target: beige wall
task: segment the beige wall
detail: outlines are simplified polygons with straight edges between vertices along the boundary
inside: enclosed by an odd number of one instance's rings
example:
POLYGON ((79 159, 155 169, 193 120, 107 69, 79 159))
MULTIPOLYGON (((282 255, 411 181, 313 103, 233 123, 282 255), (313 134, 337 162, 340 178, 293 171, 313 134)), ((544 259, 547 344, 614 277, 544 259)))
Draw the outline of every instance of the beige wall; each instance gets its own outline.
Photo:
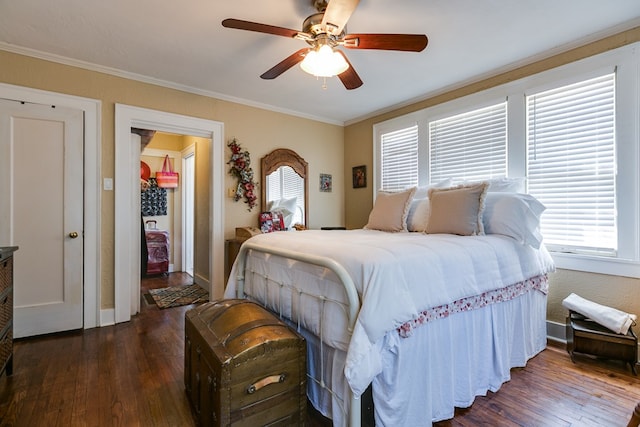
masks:
MULTIPOLYGON (((194 229, 194 277, 200 277, 209 278, 209 267, 210 263, 208 258, 210 241, 209 219, 210 205, 210 184, 209 173, 211 167, 210 154, 211 145, 210 140, 202 138, 193 138, 196 144, 195 175, 195 190, 194 229)), ((228 228, 232 224, 226 224, 228 228)))
MULTIPOLYGON (((259 177, 259 159, 273 148, 292 148, 310 163, 309 227, 345 225, 349 228, 357 228, 364 225, 372 205, 373 137, 373 124, 434 105, 640 40, 640 27, 600 41, 497 76, 346 127, 332 125, 175 90, 6 52, 0 51, 0 82, 95 99, 102 100, 102 177, 114 177, 114 104, 118 103, 208 119, 225 123, 225 142, 234 137, 250 152, 255 173, 259 177), (353 189, 351 185, 351 167, 363 164, 367 166, 368 188, 353 189), (330 173, 333 178, 333 193, 318 192, 320 173, 330 173)), ((547 319, 563 323, 565 314, 559 302, 570 292, 640 314, 640 280, 567 271, 553 274, 547 319)), ((102 308, 112 308, 114 303, 113 266, 114 252, 114 192, 104 191, 102 195, 101 232, 101 248, 102 267, 100 290, 102 308)), ((225 203, 225 238, 232 238, 236 226, 256 224, 258 208, 248 213, 245 204, 226 198, 225 203)), ((209 146, 204 143, 197 143, 198 171, 208 170, 209 146)), ((196 207, 196 227, 208 230, 208 202, 196 207)), ((196 191, 199 197, 209 194, 207 179, 198 173, 196 191)), ((196 265, 209 265, 203 251, 197 250, 196 265)), ((226 174, 225 188, 235 187, 233 178, 226 174)), ((197 248, 206 243, 196 241, 197 248)))
MULTIPOLYGON (((640 26, 633 29, 534 63, 461 88, 444 93, 414 104, 349 125, 345 129, 345 175, 350 174, 353 167, 364 163, 367 167, 368 188, 364 189, 353 189, 351 185, 345 185, 346 206, 345 219, 347 228, 359 228, 366 224, 373 201, 372 179, 373 163, 373 125, 400 116, 528 76, 640 40, 640 26)), ((550 321, 563 323, 567 312, 561 305, 561 301, 572 292, 589 299, 640 315, 640 280, 616 276, 610 276, 570 271, 559 271, 551 276, 551 287, 549 295, 547 317, 550 321)))
MULTIPOLYGON (((344 136, 342 127, 229 102, 210 97, 198 95, 16 54, 0 50, 0 82, 10 84, 94 99, 102 100, 101 122, 101 147, 102 177, 114 177, 114 119, 116 103, 163 111, 217 121, 224 123, 225 141, 235 136, 244 148, 250 151, 254 170, 259 178, 260 157, 275 148, 292 148, 308 161, 310 171, 309 226, 344 225, 344 195, 343 190, 344 136), (330 193, 319 193, 319 173, 332 173, 334 190, 330 193)), ((101 201, 101 255, 102 265, 100 289, 101 308, 112 308, 114 304, 114 191, 103 191, 101 201)), ((235 227, 256 224, 258 209, 248 212, 244 203, 236 203, 227 198, 225 204, 225 234, 228 239, 233 236, 235 227)), ((197 206, 197 225, 203 227, 209 216, 207 204, 197 206)), ((207 184, 200 184, 202 177, 198 175, 197 194, 208 194, 207 184)), ((225 175, 225 189, 234 186, 233 176, 225 175)), ((208 152, 198 153, 198 163, 208 161, 208 152)), ((198 144, 197 150, 209 150, 207 144, 198 144)), ((203 263, 199 252, 197 262, 203 263)))

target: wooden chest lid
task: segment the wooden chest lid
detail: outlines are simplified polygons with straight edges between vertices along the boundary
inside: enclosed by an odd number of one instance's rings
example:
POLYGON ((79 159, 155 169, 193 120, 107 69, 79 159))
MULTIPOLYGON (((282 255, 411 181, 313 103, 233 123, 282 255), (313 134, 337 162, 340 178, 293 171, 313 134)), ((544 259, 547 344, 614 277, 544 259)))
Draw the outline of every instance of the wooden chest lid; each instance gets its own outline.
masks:
POLYGON ((186 312, 185 316, 203 336, 209 344, 221 363, 228 363, 234 359, 242 359, 251 357, 257 351, 267 351, 263 347, 274 349, 304 345, 304 339, 273 314, 258 304, 245 299, 226 299, 206 303, 186 312))

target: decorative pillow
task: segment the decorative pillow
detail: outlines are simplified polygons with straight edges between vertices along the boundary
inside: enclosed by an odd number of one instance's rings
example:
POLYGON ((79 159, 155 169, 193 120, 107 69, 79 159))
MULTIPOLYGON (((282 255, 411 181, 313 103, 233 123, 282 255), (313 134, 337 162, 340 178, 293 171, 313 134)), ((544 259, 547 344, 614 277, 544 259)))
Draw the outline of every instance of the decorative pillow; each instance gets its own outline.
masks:
POLYGON ((407 217, 409 210, 410 203, 417 188, 413 188, 399 192, 386 192, 382 191, 378 192, 376 199, 367 224, 364 228, 385 231, 399 232, 400 231, 407 231, 407 217))
POLYGON ((429 189, 430 210, 426 230, 430 234, 441 233, 463 235, 484 235, 484 229, 482 219, 485 197, 488 184, 485 182, 474 185, 460 186, 444 189, 429 189))
POLYGON ((527 244, 535 248, 539 248, 542 241, 542 236, 540 232, 540 218, 546 207, 534 197, 528 194, 512 193, 488 193, 485 199, 485 208, 483 220, 486 234, 499 234, 511 237, 524 244, 527 244))

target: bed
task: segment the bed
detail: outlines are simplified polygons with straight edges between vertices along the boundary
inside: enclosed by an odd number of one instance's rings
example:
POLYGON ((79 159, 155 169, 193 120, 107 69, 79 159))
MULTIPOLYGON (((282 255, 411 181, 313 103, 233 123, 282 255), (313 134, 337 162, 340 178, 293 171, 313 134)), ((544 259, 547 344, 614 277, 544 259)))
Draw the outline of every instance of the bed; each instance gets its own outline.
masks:
MULTIPOLYGON (((366 230, 279 232, 255 236, 244 243, 232 271, 224 297, 247 297, 259 302, 288 321, 306 337, 308 342, 308 396, 313 405, 336 425, 360 425, 360 397, 371 384, 377 425, 425 425, 453 417, 454 407, 470 407, 475 396, 498 390, 509 377, 511 368, 523 365, 546 346, 546 308, 547 274, 554 269, 552 260, 543 245, 525 243, 522 237, 493 233, 500 228, 488 222, 496 205, 494 201, 479 211, 489 234, 461 235, 448 233, 394 232, 374 226, 376 219, 371 216, 366 230)), ((414 200, 412 191, 407 197, 402 214, 405 225, 414 200)), ((430 193, 431 218, 437 210, 436 195, 430 193)), ((379 194, 372 215, 381 200, 379 194)))

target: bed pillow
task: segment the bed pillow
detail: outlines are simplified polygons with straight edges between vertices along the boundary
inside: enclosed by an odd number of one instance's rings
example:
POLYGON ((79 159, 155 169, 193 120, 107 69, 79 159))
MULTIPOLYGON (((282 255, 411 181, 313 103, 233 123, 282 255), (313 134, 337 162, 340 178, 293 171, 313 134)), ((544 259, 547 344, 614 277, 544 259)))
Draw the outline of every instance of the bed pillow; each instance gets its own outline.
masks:
POLYGON ((414 195, 414 199, 424 199, 428 197, 428 191, 432 188, 447 188, 453 186, 452 179, 448 178, 431 184, 427 186, 421 186, 417 188, 414 195))
POLYGON ((407 218, 407 227, 408 231, 413 232, 423 232, 426 230, 428 217, 429 217, 429 199, 425 197, 425 198, 418 199, 414 198, 410 205, 410 206, 407 218))
POLYGON ((515 178, 507 177, 500 177, 498 178, 493 178, 482 181, 454 181, 459 185, 469 185, 478 184, 482 182, 488 183, 487 193, 498 192, 502 192, 525 193, 525 177, 519 177, 515 178))
POLYGON ((281 213, 283 216, 286 229, 290 229, 292 225, 291 223, 297 206, 297 197, 286 199, 282 199, 274 200, 269 202, 267 208, 268 211, 277 212, 281 213))
POLYGON ((478 184, 453 187, 445 189, 429 189, 429 215, 425 232, 430 234, 441 233, 463 235, 484 235, 483 217, 484 201, 488 184, 484 182, 478 184))
POLYGON ((416 187, 407 190, 398 192, 389 192, 379 191, 376 198, 373 209, 370 213, 368 223, 364 228, 385 231, 397 232, 402 231, 407 231, 407 218, 410 204, 416 189, 416 187))
POLYGON ((489 186, 487 191, 490 193, 497 192, 502 192, 523 193, 525 190, 525 178, 521 177, 515 178, 502 177, 500 178, 493 178, 488 181, 489 186))
POLYGON ((527 244, 535 248, 539 248, 542 242, 542 236, 540 232, 540 218, 546 207, 534 197, 528 194, 512 193, 488 193, 485 199, 485 209, 483 218, 485 234, 499 234, 511 237, 524 244, 527 244))

